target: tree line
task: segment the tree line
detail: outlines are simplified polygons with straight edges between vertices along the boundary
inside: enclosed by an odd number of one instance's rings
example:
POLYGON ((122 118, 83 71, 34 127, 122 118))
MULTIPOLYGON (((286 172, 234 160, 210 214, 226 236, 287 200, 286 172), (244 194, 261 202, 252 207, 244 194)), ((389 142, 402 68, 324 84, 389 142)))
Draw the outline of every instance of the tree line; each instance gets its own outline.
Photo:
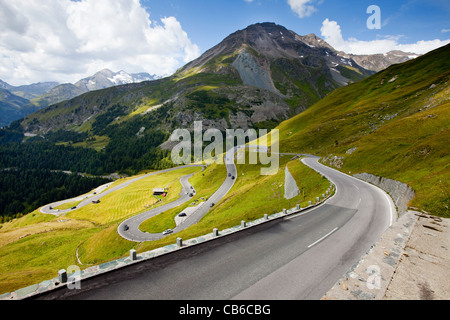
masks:
POLYGON ((69 174, 42 169, 3 169, 0 173, 0 222, 4 222, 22 215, 29 213, 46 204, 78 196, 88 192, 97 187, 110 181, 107 179, 96 177, 83 177, 75 173, 69 174))
POLYGON ((61 130, 52 131, 43 136, 37 136, 24 140, 23 131, 18 120, 7 128, 0 130, 0 216, 11 217, 18 214, 27 213, 42 205, 82 194, 101 184, 103 180, 84 178, 77 175, 72 176, 61 173, 53 173, 52 170, 70 171, 90 174, 96 176, 107 175, 116 172, 122 174, 133 175, 148 169, 158 170, 173 167, 169 151, 163 150, 157 147, 169 138, 168 129, 164 133, 160 128, 165 122, 168 128, 172 126, 167 106, 161 107, 158 113, 150 113, 145 116, 118 123, 114 122, 116 118, 126 114, 125 107, 118 105, 113 107, 104 114, 97 117, 90 132, 79 132, 61 130), (78 142, 88 141, 95 135, 104 135, 109 137, 110 141, 108 145, 100 151, 71 145, 78 142), (137 134, 142 128, 146 128, 141 134, 137 134))

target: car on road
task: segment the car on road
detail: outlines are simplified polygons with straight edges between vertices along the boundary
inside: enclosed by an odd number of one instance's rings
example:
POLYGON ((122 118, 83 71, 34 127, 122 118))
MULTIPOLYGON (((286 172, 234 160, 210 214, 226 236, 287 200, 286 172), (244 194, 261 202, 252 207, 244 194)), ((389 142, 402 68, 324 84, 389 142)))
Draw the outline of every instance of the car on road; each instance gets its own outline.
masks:
POLYGON ((127 225, 124 226, 124 231, 128 231, 129 230, 129 226, 127 225))
POLYGON ((228 177, 231 177, 231 173, 228 173, 228 177))
POLYGON ((210 207, 213 207, 215 204, 216 203, 211 203, 210 207))
POLYGON ((191 194, 190 192, 189 197, 193 197, 194 196, 192 192, 191 194))
POLYGON ((70 209, 73 210, 74 210, 78 207, 75 206, 70 209))
POLYGON ((235 178, 235 176, 232 176, 231 179, 234 180, 235 178))
POLYGON ((164 231, 163 234, 163 235, 167 235, 172 233, 174 231, 170 229, 168 229, 164 231))
POLYGON ((183 212, 178 215, 180 217, 185 217, 186 215, 187 214, 183 212))

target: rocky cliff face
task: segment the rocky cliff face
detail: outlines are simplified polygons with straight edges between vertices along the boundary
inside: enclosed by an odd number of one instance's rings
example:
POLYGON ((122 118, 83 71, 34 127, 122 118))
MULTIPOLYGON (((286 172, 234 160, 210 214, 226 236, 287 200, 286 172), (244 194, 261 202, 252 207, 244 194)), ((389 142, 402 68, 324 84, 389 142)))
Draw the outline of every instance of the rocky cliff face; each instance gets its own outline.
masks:
POLYGON ((244 49, 240 51, 232 65, 238 72, 244 84, 250 86, 261 88, 275 93, 279 93, 274 84, 271 78, 270 70, 270 66, 264 61, 260 64, 256 58, 246 50, 244 49))

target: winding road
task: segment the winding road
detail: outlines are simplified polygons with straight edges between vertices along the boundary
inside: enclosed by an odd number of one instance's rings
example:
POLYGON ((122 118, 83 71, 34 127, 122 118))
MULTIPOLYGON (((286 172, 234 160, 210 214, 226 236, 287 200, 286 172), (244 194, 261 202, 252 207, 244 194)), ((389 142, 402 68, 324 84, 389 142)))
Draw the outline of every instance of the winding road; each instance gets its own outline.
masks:
MULTIPOLYGON (((190 194, 196 191, 188 180, 192 175, 181 178, 182 190, 178 199, 172 202, 130 218, 124 221, 119 225, 118 230, 119 235, 130 241, 139 242, 159 240, 167 235, 162 233, 149 233, 141 231, 139 227, 143 222, 166 211, 179 206, 191 199, 190 194)), ((240 147, 235 147, 227 152, 225 156, 225 162, 227 173, 225 180, 216 192, 209 198, 194 209, 194 211, 190 212, 186 218, 172 230, 175 233, 185 229, 196 223, 218 202, 223 198, 234 185, 237 174, 237 170, 234 161, 234 155, 240 147)))
POLYGON ((379 188, 323 165, 314 156, 300 160, 305 164, 325 176, 335 184, 337 193, 323 204, 298 214, 271 221, 253 228, 248 228, 240 232, 192 247, 188 247, 176 253, 145 261, 122 270, 118 270, 83 282, 82 290, 53 292, 44 299, 121 299, 156 299, 204 300, 219 299, 261 300, 282 299, 320 299, 370 248, 395 220, 396 214, 395 207, 389 196, 379 188))
POLYGON ((147 177, 172 171, 190 167, 205 167, 202 165, 186 165, 173 168, 166 169, 154 172, 131 179, 125 182, 111 188, 109 188, 112 184, 112 182, 99 187, 91 193, 81 196, 74 198, 61 201, 46 205, 40 208, 41 213, 48 214, 56 215, 58 216, 73 211, 73 209, 67 209, 63 210, 53 209, 64 204, 76 202, 81 201, 75 208, 78 209, 90 204, 94 201, 98 201, 105 196, 111 193, 122 189, 137 181, 147 178, 147 177))

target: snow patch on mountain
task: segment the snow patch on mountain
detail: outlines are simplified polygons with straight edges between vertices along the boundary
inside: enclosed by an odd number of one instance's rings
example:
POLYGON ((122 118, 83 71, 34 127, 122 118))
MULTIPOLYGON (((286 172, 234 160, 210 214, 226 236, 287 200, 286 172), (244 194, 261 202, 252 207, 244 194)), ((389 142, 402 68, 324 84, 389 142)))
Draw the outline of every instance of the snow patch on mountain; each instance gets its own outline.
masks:
POLYGON ((115 75, 107 79, 116 85, 128 84, 133 83, 137 83, 145 81, 149 81, 158 79, 159 78, 155 75, 151 75, 147 73, 128 74, 128 73, 122 70, 117 73, 113 74, 115 75))

